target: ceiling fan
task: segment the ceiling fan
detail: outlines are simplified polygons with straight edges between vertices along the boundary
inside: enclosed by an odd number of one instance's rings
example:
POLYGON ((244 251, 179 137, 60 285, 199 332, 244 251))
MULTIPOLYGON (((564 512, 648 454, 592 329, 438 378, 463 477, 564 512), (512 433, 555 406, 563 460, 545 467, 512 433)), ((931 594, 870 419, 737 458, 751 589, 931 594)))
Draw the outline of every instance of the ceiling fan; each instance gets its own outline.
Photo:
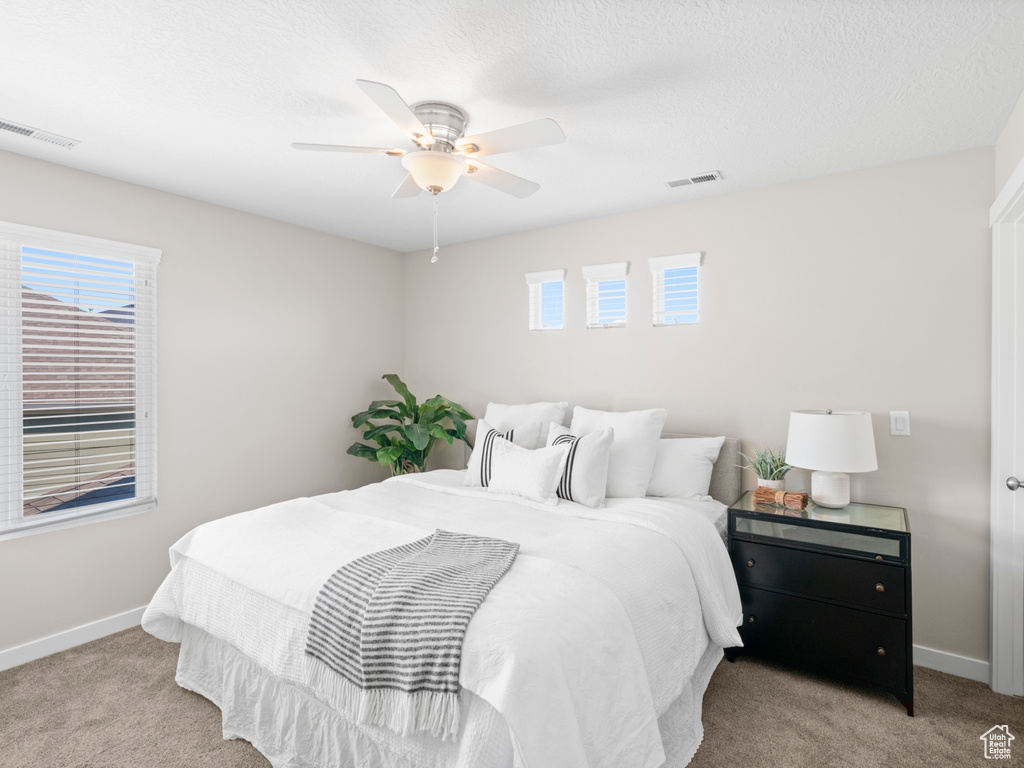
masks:
POLYGON ((545 118, 469 136, 464 135, 469 120, 465 111, 448 102, 426 101, 409 106, 393 88, 385 84, 366 80, 356 80, 357 84, 398 127, 410 137, 416 148, 412 150, 305 143, 292 143, 292 147, 302 150, 380 154, 400 158, 403 166, 409 172, 391 197, 411 197, 425 191, 435 195, 452 188, 463 175, 516 197, 525 198, 537 191, 541 185, 479 161, 479 157, 561 143, 566 138, 555 120, 545 118))

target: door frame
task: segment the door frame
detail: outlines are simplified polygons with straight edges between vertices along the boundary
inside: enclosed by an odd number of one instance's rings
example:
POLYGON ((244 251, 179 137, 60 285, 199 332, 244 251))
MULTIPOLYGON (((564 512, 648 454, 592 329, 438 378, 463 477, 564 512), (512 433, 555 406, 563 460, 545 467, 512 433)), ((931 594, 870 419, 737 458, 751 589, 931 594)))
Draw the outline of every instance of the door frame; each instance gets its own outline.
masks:
POLYGON ((1024 695, 1024 488, 1017 494, 1006 487, 1006 480, 1011 474, 1024 480, 1024 440, 1017 446, 1017 431, 1024 431, 1024 296, 1024 162, 1023 158, 990 208, 990 224, 992 232, 992 384, 990 507, 990 683, 993 690, 1003 694, 1024 695))

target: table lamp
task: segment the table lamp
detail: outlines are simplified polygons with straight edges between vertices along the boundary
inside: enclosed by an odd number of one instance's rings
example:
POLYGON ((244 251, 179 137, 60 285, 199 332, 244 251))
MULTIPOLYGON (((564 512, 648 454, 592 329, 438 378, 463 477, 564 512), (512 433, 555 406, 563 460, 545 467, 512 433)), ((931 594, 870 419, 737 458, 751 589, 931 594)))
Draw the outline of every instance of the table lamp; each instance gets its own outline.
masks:
POLYGON ((832 508, 841 508, 850 504, 848 473, 874 471, 878 469, 870 413, 853 411, 835 411, 828 410, 791 411, 785 461, 793 466, 813 470, 811 477, 811 499, 816 505, 832 508))

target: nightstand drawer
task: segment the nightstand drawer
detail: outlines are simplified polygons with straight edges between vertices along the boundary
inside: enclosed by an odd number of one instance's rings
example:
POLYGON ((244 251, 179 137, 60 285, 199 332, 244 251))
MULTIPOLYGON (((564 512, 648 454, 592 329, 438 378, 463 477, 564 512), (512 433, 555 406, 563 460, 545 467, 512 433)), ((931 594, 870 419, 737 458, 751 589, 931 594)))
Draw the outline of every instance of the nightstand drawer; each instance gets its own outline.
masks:
POLYGON ((836 601, 894 613, 906 613, 905 571, 902 567, 755 543, 733 538, 731 554, 738 582, 742 585, 773 588, 817 598, 836 601))
POLYGON ((907 690, 907 625, 905 620, 865 612, 749 587, 741 587, 744 621, 740 631, 745 644, 751 651, 852 680, 883 686, 895 692, 907 690))

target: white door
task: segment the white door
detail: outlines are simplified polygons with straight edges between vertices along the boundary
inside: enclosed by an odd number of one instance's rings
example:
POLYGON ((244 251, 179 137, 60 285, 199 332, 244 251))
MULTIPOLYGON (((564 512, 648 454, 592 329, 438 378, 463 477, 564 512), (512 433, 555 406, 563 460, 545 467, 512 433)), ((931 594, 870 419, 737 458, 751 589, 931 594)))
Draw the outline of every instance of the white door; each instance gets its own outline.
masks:
POLYGON ((994 691, 1024 696, 1024 164, 1023 160, 992 206, 990 213, 993 235, 992 457, 991 494, 991 604, 990 641, 991 685, 994 691))

